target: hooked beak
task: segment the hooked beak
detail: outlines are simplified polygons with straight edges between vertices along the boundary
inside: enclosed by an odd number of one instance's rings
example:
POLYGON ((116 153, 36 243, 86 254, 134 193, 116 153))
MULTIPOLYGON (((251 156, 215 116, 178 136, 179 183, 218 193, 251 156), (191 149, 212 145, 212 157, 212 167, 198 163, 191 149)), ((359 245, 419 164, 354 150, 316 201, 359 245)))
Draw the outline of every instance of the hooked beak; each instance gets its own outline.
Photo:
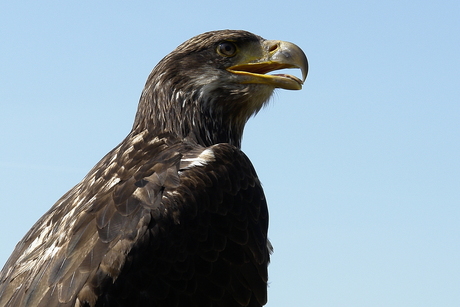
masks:
POLYGON ((308 62, 305 54, 297 45, 288 42, 271 40, 263 41, 264 52, 262 57, 238 64, 227 68, 228 71, 239 76, 242 83, 248 83, 265 84, 270 85, 276 88, 280 88, 292 90, 300 90, 307 76, 308 70, 308 62), (287 68, 297 68, 301 70, 302 76, 302 80, 292 75, 286 74, 268 74, 266 73, 287 68))

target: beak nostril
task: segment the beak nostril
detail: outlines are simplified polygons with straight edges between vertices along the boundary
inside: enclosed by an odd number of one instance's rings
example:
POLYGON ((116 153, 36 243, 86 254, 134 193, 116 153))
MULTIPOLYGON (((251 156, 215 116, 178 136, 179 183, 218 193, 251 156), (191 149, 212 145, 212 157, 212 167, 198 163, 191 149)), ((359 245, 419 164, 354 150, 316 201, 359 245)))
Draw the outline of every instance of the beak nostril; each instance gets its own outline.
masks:
POLYGON ((274 44, 269 47, 269 52, 272 52, 279 48, 278 44, 274 44))

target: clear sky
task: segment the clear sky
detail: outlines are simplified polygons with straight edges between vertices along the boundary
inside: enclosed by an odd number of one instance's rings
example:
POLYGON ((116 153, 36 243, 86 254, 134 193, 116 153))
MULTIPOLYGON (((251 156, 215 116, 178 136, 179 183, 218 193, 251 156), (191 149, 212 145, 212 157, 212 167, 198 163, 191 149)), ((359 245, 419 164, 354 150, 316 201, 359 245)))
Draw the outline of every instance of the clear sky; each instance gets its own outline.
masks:
POLYGON ((16 244, 33 224, 62 195, 80 181, 93 165, 124 138, 131 128, 139 96, 149 72, 159 60, 188 38, 206 31, 226 28, 248 30, 266 38, 290 41, 300 46, 309 57, 310 71, 303 91, 277 91, 270 104, 247 124, 242 148, 251 159, 264 185, 270 211, 270 237, 275 249, 270 266, 269 306, 460 306, 460 1, 314 1, 213 1, 89 1, 76 1, 3 1, 0 5, 0 209, 0 264, 4 263, 16 244))

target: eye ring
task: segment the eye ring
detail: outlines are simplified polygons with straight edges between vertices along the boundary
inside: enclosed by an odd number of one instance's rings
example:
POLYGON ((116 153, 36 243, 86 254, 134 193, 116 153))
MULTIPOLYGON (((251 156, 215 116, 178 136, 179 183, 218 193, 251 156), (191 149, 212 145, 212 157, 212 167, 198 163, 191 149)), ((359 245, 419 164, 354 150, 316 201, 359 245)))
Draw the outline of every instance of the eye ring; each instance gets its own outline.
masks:
POLYGON ((238 51, 237 46, 232 42, 228 41, 224 41, 218 44, 217 51, 219 55, 226 57, 230 57, 234 56, 237 52, 238 51))

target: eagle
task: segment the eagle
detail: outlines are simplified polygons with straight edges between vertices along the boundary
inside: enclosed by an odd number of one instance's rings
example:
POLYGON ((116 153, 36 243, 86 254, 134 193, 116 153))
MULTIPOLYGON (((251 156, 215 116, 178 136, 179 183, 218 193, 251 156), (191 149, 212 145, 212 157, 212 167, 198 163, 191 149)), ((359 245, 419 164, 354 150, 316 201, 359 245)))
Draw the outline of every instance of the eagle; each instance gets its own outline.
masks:
POLYGON ((295 44, 277 40, 266 40, 247 31, 235 30, 220 30, 201 34, 185 41, 158 63, 149 76, 141 95, 132 129, 125 139, 91 169, 84 179, 59 199, 35 224, 18 244, 0 273, 0 306, 92 306, 218 307, 263 306, 267 301, 267 270, 271 249, 267 236, 269 217, 263 189, 252 164, 240 148, 245 123, 265 105, 276 88, 300 90, 307 75, 308 65, 304 52, 295 44), (284 68, 300 68, 302 78, 283 73, 268 74, 284 68))

